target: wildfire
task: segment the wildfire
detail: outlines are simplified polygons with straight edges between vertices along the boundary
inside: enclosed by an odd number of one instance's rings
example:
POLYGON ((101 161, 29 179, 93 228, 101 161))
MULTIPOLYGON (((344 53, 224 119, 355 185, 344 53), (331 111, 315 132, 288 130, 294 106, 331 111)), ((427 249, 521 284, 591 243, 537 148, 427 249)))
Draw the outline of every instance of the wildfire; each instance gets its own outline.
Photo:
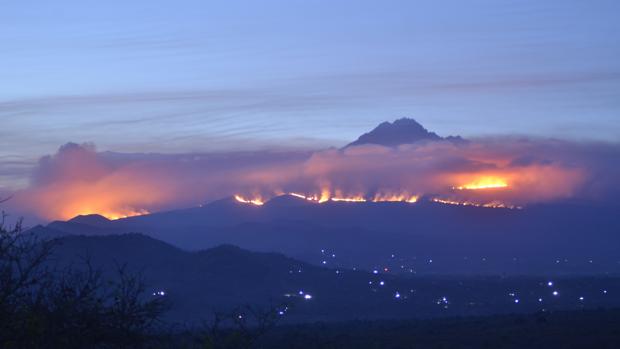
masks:
POLYGON ((120 219, 137 216, 146 215, 150 214, 150 212, 146 210, 137 210, 133 211, 122 212, 122 213, 117 212, 97 213, 111 220, 115 220, 120 219))
POLYGON ((337 196, 331 196, 331 192, 326 189, 322 190, 320 195, 306 195, 294 192, 288 193, 289 195, 306 200, 319 203, 323 203, 328 201, 339 202, 367 202, 366 198, 360 195, 352 196, 347 196, 340 194, 342 193, 337 192, 337 196))
POLYGON ((353 197, 333 197, 329 200, 336 202, 364 202, 368 201, 363 197, 357 196, 353 197))
MULTIPOLYGON (((414 203, 418 201, 419 197, 418 195, 411 195, 406 193, 396 194, 377 194, 370 199, 363 195, 345 195, 340 191, 336 191, 335 196, 332 196, 330 190, 324 190, 319 194, 312 194, 308 195, 297 192, 287 192, 288 195, 315 203, 322 203, 330 201, 335 202, 401 202, 414 203)), ((266 202, 259 198, 253 199, 249 199, 241 195, 235 195, 235 198, 238 202, 257 205, 262 205, 266 202)))
POLYGON ((375 202, 401 202, 414 203, 418 201, 419 197, 419 196, 415 195, 403 194, 377 194, 373 197, 372 201, 375 202))
POLYGON ((95 209, 84 206, 78 208, 70 207, 62 212, 62 219, 70 219, 77 216, 82 215, 86 215, 97 214, 102 216, 110 220, 116 220, 130 217, 150 214, 150 212, 146 210, 142 209, 137 210, 133 209, 119 210, 95 209))
MULTIPOLYGON (((329 201, 336 202, 349 202, 353 203, 368 202, 398 202, 415 203, 419 200, 419 196, 407 194, 392 194, 388 195, 378 194, 371 199, 365 197, 360 195, 356 196, 338 196, 323 198, 318 195, 306 195, 294 192, 290 192, 287 194, 295 197, 317 203, 321 203, 329 201)), ((522 207, 506 203, 496 200, 488 202, 477 202, 469 200, 458 201, 457 199, 449 199, 436 197, 430 199, 432 202, 450 205, 479 207, 492 208, 521 209, 522 207)), ((235 198, 238 202, 260 206, 266 202, 259 198, 249 199, 240 195, 235 195, 235 198)))
POLYGON ((330 200, 330 196, 329 192, 328 192, 317 195, 305 195, 297 193, 290 193, 288 194, 305 200, 307 200, 312 202, 321 203, 322 203, 330 200))
POLYGON ((306 200, 313 202, 322 203, 330 200, 330 197, 329 192, 319 195, 305 195, 293 192, 287 194, 289 194, 289 195, 306 200))
POLYGON ((235 195, 234 197, 236 201, 243 203, 255 205, 260 206, 264 204, 264 202, 263 200, 259 198, 251 199, 247 199, 239 195, 235 195))
POLYGON ((324 187, 321 191, 321 192, 320 196, 314 196, 314 200, 319 202, 320 204, 329 200, 331 196, 331 193, 329 189, 325 188, 324 187))
POLYGON ((486 203, 482 205, 482 207, 499 208, 518 209, 522 209, 522 207, 520 206, 510 205, 503 203, 499 201, 491 201, 493 202, 486 203))
POLYGON ((454 187, 452 188, 459 190, 474 190, 489 189, 504 188, 508 187, 508 183, 504 179, 496 177, 483 177, 473 181, 460 186, 454 187))
POLYGON ((367 201, 363 194, 359 193, 354 195, 349 195, 340 190, 335 191, 334 195, 331 195, 331 191, 328 189, 323 189, 322 194, 323 196, 327 195, 328 199, 334 202, 365 202, 367 201))
POLYGON ((431 201, 438 203, 451 205, 466 206, 482 207, 489 208, 496 208, 519 209, 523 208, 520 206, 511 205, 497 201, 494 201, 486 203, 480 203, 469 201, 458 201, 446 199, 436 198, 432 198, 431 201))
POLYGON ((299 198, 306 200, 309 200, 307 196, 297 193, 292 192, 290 193, 289 194, 289 195, 299 198))

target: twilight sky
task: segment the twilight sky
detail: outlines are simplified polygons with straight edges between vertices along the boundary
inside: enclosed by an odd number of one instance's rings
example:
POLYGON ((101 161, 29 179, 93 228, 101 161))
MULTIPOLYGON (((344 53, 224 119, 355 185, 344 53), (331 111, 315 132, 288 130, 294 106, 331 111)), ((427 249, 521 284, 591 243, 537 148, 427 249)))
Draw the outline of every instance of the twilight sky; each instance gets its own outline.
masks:
POLYGON ((319 148, 343 145, 382 121, 408 116, 441 135, 479 136, 517 134, 585 140, 620 141, 620 4, 617 0, 559 1, 455 1, 211 1, 197 0, 151 1, 22 0, 3 3, 0 18, 0 189, 22 187, 40 155, 51 154, 68 141, 96 143, 98 150, 125 152, 205 152, 275 148, 319 148))

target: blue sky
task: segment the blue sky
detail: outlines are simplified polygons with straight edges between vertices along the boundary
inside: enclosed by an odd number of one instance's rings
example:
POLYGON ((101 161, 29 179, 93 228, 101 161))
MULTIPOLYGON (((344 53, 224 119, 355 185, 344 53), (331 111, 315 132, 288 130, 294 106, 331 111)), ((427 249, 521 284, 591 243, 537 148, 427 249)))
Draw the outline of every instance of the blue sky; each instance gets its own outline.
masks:
POLYGON ((96 143, 98 149, 127 152, 202 152, 265 148, 313 148, 344 144, 383 121, 405 116, 412 117, 440 135, 459 134, 465 136, 520 134, 587 140, 619 141, 620 129, 620 1, 480 1, 186 1, 92 1, 78 0, 6 2, 0 12, 0 143, 0 188, 25 182, 22 173, 41 155, 51 153, 67 141, 96 143))

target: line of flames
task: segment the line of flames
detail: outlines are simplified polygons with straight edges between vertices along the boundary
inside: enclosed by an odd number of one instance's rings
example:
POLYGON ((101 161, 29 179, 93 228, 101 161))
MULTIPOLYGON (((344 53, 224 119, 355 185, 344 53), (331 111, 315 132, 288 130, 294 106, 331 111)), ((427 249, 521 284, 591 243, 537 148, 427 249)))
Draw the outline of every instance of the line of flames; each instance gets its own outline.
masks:
MULTIPOLYGON (((385 202, 392 202, 415 203, 419 200, 419 195, 399 194, 377 194, 370 198, 366 198, 362 196, 330 196, 329 192, 325 191, 320 195, 306 195, 294 192, 285 193, 288 195, 316 203, 333 202, 347 202, 351 203, 372 202, 376 203, 385 202)), ((522 209, 521 206, 512 205, 497 201, 482 203, 470 201, 459 201, 435 197, 429 200, 433 202, 448 205, 467 206, 493 208, 518 209, 522 209)), ((121 212, 109 212, 99 213, 103 216, 111 220, 121 219, 135 216, 148 215, 150 212, 146 210, 132 210, 121 212)), ((265 204, 266 200, 260 197, 250 198, 240 195, 235 195, 234 199, 238 202, 257 206, 261 206, 265 204)))
POLYGON ((373 198, 369 199, 361 195, 351 196, 330 196, 328 191, 323 191, 321 195, 306 195, 293 192, 287 193, 289 195, 306 200, 321 203, 329 201, 338 202, 401 202, 416 203, 419 197, 417 195, 401 194, 376 194, 373 198))
MULTIPOLYGON (((333 196, 335 197, 320 195, 306 195, 294 192, 291 192, 286 194, 288 195, 312 202, 316 203, 333 202, 349 202, 353 203, 366 202, 396 202, 415 203, 419 200, 419 196, 415 195, 376 195, 370 199, 368 199, 362 196, 353 196, 349 197, 345 196, 333 196)), ((520 209, 523 207, 508 204, 498 201, 494 201, 486 203, 482 203, 470 201, 459 201, 434 197, 430 199, 433 202, 451 205, 493 208, 520 209)), ((261 198, 254 198, 250 199, 239 195, 235 195, 235 199, 240 203, 251 204, 259 206, 263 205, 266 202, 261 198)))
POLYGON ((432 198, 430 201, 443 204, 463 206, 485 207, 488 208, 496 208, 519 209, 523 208, 520 206, 512 205, 500 202, 501 201, 494 201, 486 203, 480 203, 469 201, 458 201, 446 199, 436 198, 432 198))

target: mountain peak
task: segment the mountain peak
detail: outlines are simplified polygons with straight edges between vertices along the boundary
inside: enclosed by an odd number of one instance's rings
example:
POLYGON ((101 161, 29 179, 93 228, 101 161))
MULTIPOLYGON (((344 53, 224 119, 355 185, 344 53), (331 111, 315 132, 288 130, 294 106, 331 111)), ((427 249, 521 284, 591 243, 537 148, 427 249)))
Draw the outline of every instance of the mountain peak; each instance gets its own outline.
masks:
POLYGON ((427 130, 419 123, 415 120, 410 118, 401 118, 391 122, 383 122, 371 131, 362 135, 355 141, 347 145, 346 147, 368 144, 374 144, 392 147, 404 144, 409 144, 421 141, 437 141, 441 140, 458 141, 464 141, 459 137, 452 137, 442 138, 435 133, 427 130))

